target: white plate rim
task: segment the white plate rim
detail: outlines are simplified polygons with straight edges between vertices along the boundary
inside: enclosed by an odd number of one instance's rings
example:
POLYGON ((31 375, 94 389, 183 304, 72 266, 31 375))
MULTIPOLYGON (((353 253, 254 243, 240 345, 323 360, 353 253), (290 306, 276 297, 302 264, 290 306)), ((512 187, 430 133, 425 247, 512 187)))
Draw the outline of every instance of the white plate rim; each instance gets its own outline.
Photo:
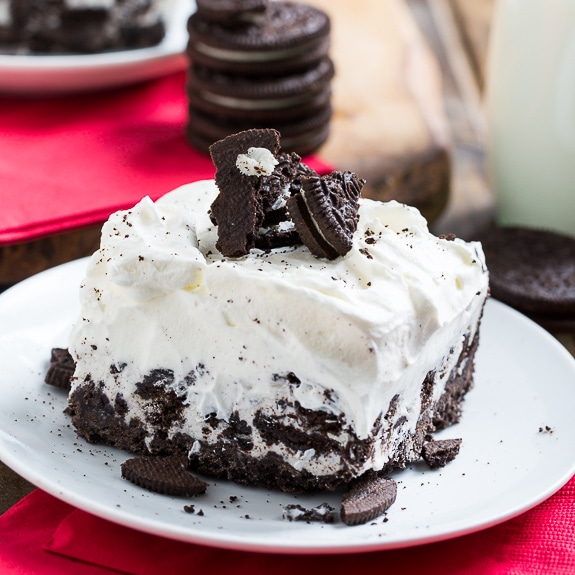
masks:
MULTIPOLYGON (((33 458, 24 459, 14 456, 14 442, 20 442, 19 437, 0 430, 0 459, 27 480, 60 499, 99 517, 146 532, 183 541, 230 549, 290 554, 362 552, 406 547, 448 539, 489 527, 516 516, 539 504, 561 488, 575 474, 575 456, 555 470, 553 475, 540 479, 541 485, 519 504, 503 506, 480 521, 460 521, 455 528, 432 530, 415 537, 397 537, 386 540, 365 539, 362 532, 370 526, 348 527, 340 525, 334 528, 340 531, 337 541, 323 540, 320 529, 331 529, 331 526, 288 523, 280 520, 281 527, 303 535, 281 542, 276 538, 245 536, 240 533, 197 528, 166 525, 166 521, 149 520, 133 514, 132 510, 113 506, 93 500, 81 491, 63 485, 53 475, 38 467, 33 458), (342 526, 345 542, 341 538, 342 526)), ((497 319, 512 326, 517 333, 524 333, 525 341, 541 347, 561 370, 567 370, 565 377, 575 377, 575 361, 569 353, 556 339, 522 315, 501 303, 491 299, 485 308, 488 325, 497 319)), ((86 264, 85 258, 53 268, 23 281, 0 295, 0 318, 8 306, 22 305, 41 290, 48 290, 48 295, 60 285, 68 285, 65 293, 71 293, 70 281, 78 285, 86 264)), ((96 451, 103 453, 108 457, 118 457, 118 451, 98 447, 96 451)), ((0 327, 0 341, 7 341, 12 333, 0 327)), ((238 492, 247 489, 247 493, 260 495, 263 491, 234 487, 238 492)), ((156 500, 164 497, 149 493, 149 498, 156 500)), ((8 408, 0 404, 0 416, 8 408)), ((473 390, 466 401, 473 403, 473 390)), ((575 448, 570 447, 569 455, 575 455, 575 448)), ((5 349, 0 355, 4 360, 7 353, 5 349)), ((400 481, 405 471, 396 476, 400 481)), ((446 474, 450 474, 449 467, 444 468, 446 474)), ((372 529, 382 528, 382 522, 372 529)), ((575 422, 571 426, 570 431, 575 430, 575 422)), ((478 361, 485 361, 480 354, 478 361)), ((59 400, 66 402, 62 394, 59 400)), ((51 302, 49 296, 45 303, 51 302)), ((575 389, 572 394, 575 399, 575 389)))

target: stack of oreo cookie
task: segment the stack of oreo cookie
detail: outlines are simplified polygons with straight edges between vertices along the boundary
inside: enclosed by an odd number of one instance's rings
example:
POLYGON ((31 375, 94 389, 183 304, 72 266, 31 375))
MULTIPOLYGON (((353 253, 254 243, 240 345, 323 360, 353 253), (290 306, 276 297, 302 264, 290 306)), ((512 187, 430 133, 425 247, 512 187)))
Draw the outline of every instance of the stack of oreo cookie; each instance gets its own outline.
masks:
POLYGON ((274 128, 282 133, 282 149, 304 155, 315 150, 327 139, 332 112, 330 100, 334 66, 329 56, 330 32, 330 18, 322 11, 308 5, 293 2, 258 0, 197 0, 197 10, 188 21, 189 41, 187 51, 190 62, 187 84, 188 106, 189 110, 186 137, 191 144, 207 153, 211 144, 231 134, 254 128, 274 128))

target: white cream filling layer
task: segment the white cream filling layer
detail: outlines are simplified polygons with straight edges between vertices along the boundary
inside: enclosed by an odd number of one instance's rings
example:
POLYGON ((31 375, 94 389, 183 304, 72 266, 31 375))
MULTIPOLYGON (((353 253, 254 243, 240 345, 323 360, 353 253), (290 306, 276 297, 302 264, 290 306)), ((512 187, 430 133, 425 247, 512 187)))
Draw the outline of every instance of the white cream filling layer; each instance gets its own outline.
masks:
MULTIPOLYGON (((444 371, 436 377, 435 400, 441 395, 449 371, 458 359, 466 332, 473 337, 487 292, 488 281, 481 245, 432 237, 419 211, 395 202, 382 203, 361 199, 359 224, 352 249, 346 256, 330 261, 314 258, 305 247, 278 249, 265 253, 255 250, 241 259, 226 259, 216 250, 217 230, 209 219, 208 210, 218 191, 213 181, 201 181, 175 190, 154 203, 146 197, 132 209, 112 215, 102 230, 101 248, 91 258, 81 289, 81 314, 72 331, 69 347, 78 364, 74 384, 80 386, 85 377, 102 383, 110 398, 120 393, 127 399, 130 415, 146 421, 146 406, 135 393, 135 384, 153 369, 168 369, 174 372, 174 389, 193 378, 194 384, 186 387, 185 424, 171 430, 202 438, 206 417, 213 413, 226 420, 234 411, 251 426, 256 408, 278 412, 277 401, 286 395, 306 408, 342 415, 360 439, 368 437, 396 394, 400 396, 390 428, 402 418, 402 423, 362 466, 382 468, 394 446, 414 430, 420 411, 420 392, 423 378, 444 359, 444 371), (302 382, 296 386, 287 384, 285 377, 292 372, 302 382), (120 373, 110 373, 110 364, 125 365, 120 373)), ((321 475, 337 471, 342 463, 332 456, 302 458, 302 454, 279 445, 271 447, 295 466, 321 475)), ((271 450, 263 441, 255 441, 252 456, 271 450)))
POLYGON ((193 47, 197 52, 216 60, 239 63, 257 63, 274 62, 294 58, 307 53, 317 46, 327 51, 330 41, 328 36, 319 40, 314 40, 310 42, 290 48, 271 50, 247 50, 218 48, 207 44, 201 41, 197 41, 193 43, 193 47))
POLYGON ((248 110, 268 110, 281 109, 300 105, 312 101, 314 97, 313 93, 300 94, 283 98, 257 99, 245 99, 234 97, 225 96, 206 91, 200 91, 199 96, 205 101, 226 108, 248 110))

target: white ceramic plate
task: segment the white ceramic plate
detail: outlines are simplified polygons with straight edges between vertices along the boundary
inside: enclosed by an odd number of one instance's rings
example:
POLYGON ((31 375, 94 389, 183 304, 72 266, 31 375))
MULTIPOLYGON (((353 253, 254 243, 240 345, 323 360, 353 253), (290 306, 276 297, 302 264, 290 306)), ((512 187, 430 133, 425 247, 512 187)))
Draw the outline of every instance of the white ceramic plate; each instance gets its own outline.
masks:
POLYGON ((166 35, 159 45, 147 48, 83 55, 10 55, 0 54, 0 93, 8 94, 45 95, 67 93, 122 86, 168 74, 185 68, 188 62, 184 53, 188 37, 186 27, 187 18, 195 8, 195 0, 174 0, 167 4, 165 17, 166 35))
POLYGON ((22 476, 53 495, 96 515, 140 530, 185 541, 237 549, 295 553, 331 553, 395 548, 444 539, 493 525, 536 505, 560 488, 575 473, 575 419, 572 414, 575 397, 575 361, 556 340, 525 317, 498 302, 490 301, 486 307, 477 362, 476 385, 467 397, 462 423, 442 432, 441 436, 464 438, 459 457, 442 469, 433 471, 418 463, 394 476, 399 484, 397 501, 387 513, 387 522, 380 518, 367 525, 348 527, 340 522, 329 524, 290 522, 281 519, 284 505, 295 502, 310 507, 326 501, 338 509, 340 493, 298 497, 211 480, 207 494, 189 501, 150 493, 121 479, 120 464, 130 456, 117 450, 90 445, 77 438, 64 412, 66 395, 42 383, 51 347, 67 345, 67 333, 78 312, 77 293, 87 260, 79 260, 37 275, 0 294, 0 458, 22 476), (184 512, 183 507, 190 502, 204 511, 204 517, 184 512))

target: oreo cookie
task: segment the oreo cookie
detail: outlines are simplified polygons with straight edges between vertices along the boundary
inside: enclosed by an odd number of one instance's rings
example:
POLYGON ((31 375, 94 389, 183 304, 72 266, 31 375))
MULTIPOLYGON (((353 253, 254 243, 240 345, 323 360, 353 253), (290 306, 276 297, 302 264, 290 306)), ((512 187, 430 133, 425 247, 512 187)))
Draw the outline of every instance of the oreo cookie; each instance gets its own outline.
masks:
POLYGON ((422 456, 424 460, 429 466, 431 468, 437 468, 442 467, 453 460, 459 453, 462 440, 458 438, 459 439, 433 440, 424 443, 422 451, 422 456))
POLYGON ((326 176, 314 176, 302 178, 302 189, 290 197, 287 203, 289 214, 303 242, 316 257, 332 259, 345 255, 352 247, 353 235, 357 228, 359 200, 365 180, 359 179, 355 173, 335 171, 326 176))
MULTIPOLYGON (((269 3, 259 17, 243 26, 227 26, 205 17, 200 9, 189 18, 187 27, 189 36, 187 53, 192 63, 235 75, 249 75, 276 74, 305 69, 313 66, 328 53, 330 41, 330 20, 324 12, 306 4, 279 1, 269 3)), ((234 19, 242 18, 237 12, 234 19)))
POLYGON ((298 120, 320 112, 330 106, 331 84, 335 71, 331 60, 325 57, 312 67, 301 72, 252 78, 235 74, 224 74, 203 66, 194 65, 190 67, 187 80, 187 92, 190 109, 234 121, 271 122, 298 120))
POLYGON ((332 111, 330 106, 317 114, 297 120, 276 122, 264 122, 239 119, 232 120, 199 112, 190 107, 186 129, 186 139, 200 150, 206 152, 213 143, 235 133, 252 129, 265 129, 271 126, 282 134, 282 149, 286 152, 294 152, 301 156, 306 155, 314 151, 326 141, 329 135, 329 127, 332 111))
POLYGON ((212 143, 234 133, 254 128, 272 128, 281 132, 283 150, 304 155, 314 152, 328 139, 331 114, 331 84, 335 71, 328 53, 330 41, 330 20, 324 12, 308 5, 282 1, 258 4, 256 0, 246 0, 232 4, 223 0, 212 5, 209 1, 188 20, 189 39, 187 51, 190 62, 186 87, 188 99, 188 120, 185 131, 187 140, 204 153, 212 143))
POLYGON ((143 456, 129 459, 122 463, 121 468, 122 477, 127 480, 145 489, 166 495, 186 497, 205 493, 208 484, 189 472, 187 466, 187 458, 183 456, 169 456, 165 457, 155 456, 143 456))
MULTIPOLYGON (((238 156, 248 154, 250 148, 267 149, 274 159, 280 148, 280 135, 276 130, 250 130, 229 136, 213 144, 209 150, 216 169, 215 179, 219 192, 211 207, 211 215, 218 227, 218 240, 215 247, 226 257, 239 257, 247 254, 255 245, 256 233, 264 219, 264 213, 258 193, 259 177, 256 173, 249 175, 241 172, 237 165, 238 156)), ((275 168, 275 163, 271 169, 275 168)))
POLYGON ((552 330, 573 330, 575 326, 575 238, 550 231, 518 227, 497 227, 493 226, 480 235, 479 239, 483 246, 490 275, 490 287, 492 296, 524 313, 545 327, 552 330))
POLYGON ((394 480, 378 476, 372 473, 368 473, 351 483, 347 492, 342 496, 341 513, 341 517, 343 522, 348 525, 357 525, 365 523, 381 515, 395 502, 397 494, 397 485, 394 480))
POLYGON ((71 379, 75 370, 75 363, 73 358, 67 349, 59 348, 53 348, 51 351, 50 364, 45 377, 45 383, 66 390, 70 389, 71 379))

